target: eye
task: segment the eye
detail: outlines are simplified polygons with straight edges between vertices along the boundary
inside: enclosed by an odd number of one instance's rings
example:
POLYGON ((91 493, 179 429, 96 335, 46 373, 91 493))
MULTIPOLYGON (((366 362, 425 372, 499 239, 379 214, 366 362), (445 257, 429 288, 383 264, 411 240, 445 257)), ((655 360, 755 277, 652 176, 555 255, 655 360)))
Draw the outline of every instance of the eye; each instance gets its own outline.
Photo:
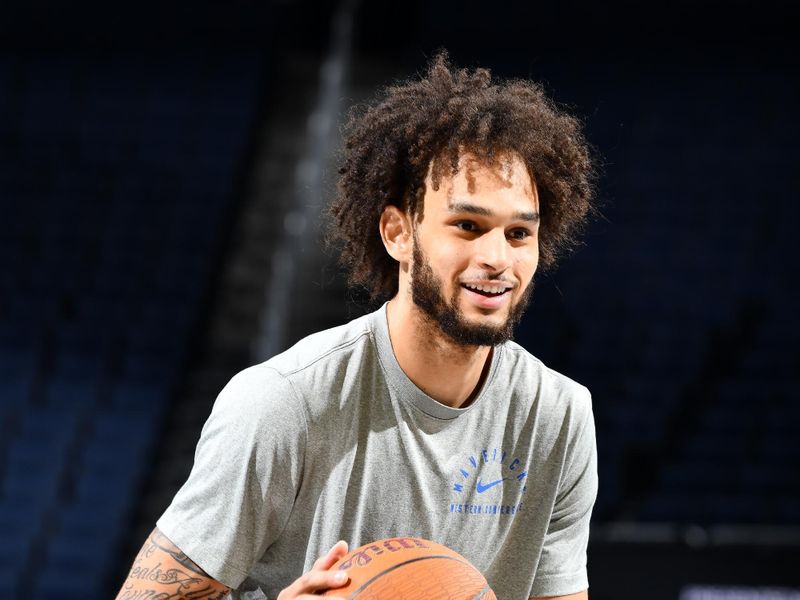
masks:
POLYGON ((531 235, 531 232, 529 230, 522 228, 518 228, 510 231, 508 234, 509 239, 517 241, 521 241, 525 239, 531 235))
POLYGON ((472 221, 459 221, 454 224, 456 228, 466 232, 474 233, 479 231, 477 224, 472 221))

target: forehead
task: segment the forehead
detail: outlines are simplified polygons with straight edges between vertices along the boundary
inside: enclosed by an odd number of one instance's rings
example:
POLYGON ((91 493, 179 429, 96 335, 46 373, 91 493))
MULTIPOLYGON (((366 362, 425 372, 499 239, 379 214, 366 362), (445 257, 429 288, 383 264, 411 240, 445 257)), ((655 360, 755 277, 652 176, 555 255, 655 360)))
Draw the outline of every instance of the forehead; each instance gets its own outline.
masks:
POLYGON ((482 200, 488 203, 509 202, 525 204, 538 210, 538 191, 529 171, 523 160, 515 153, 503 153, 490 162, 466 151, 460 155, 456 174, 446 173, 441 176, 438 189, 434 188, 433 168, 429 169, 426 181, 426 205, 437 204, 441 208, 445 208, 453 203, 467 199, 474 201, 482 200))

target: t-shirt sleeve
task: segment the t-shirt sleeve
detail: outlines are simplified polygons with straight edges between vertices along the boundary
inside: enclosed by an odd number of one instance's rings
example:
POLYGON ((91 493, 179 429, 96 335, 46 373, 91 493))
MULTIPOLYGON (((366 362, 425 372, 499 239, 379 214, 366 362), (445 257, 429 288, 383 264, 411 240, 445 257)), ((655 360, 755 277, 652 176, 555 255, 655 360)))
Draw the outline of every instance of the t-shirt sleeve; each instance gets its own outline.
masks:
POLYGON ((563 470, 551 518, 546 535, 537 571, 530 594, 531 598, 574 594, 588 588, 587 563, 587 550, 591 512, 596 498, 598 485, 595 429, 588 390, 581 388, 582 394, 572 411, 569 437, 563 470))
POLYGON ((305 418, 290 383, 273 369, 260 365, 245 370, 235 376, 221 392, 203 429, 196 449, 194 464, 188 479, 157 523, 158 528, 191 559, 215 579, 231 588, 237 588, 284 527, 299 486, 307 434, 305 418))

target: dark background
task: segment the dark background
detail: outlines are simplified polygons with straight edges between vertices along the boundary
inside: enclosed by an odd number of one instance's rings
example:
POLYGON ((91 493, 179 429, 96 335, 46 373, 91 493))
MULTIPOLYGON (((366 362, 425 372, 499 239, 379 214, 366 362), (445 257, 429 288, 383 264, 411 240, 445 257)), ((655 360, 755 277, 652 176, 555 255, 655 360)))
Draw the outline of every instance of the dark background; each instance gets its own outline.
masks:
POLYGON ((532 307, 516 335, 543 362, 588 386, 593 393, 601 480, 588 559, 592 599, 730 598, 734 586, 750 586, 737 599, 798 594, 800 533, 800 324, 797 317, 798 136, 797 7, 789 2, 557 3, 452 2, 328 3, 287 2, 101 3, 6 3, 0 9, 0 587, 0 598, 111 597, 145 537, 188 472, 200 428, 220 387, 239 369, 267 358, 312 331, 340 323, 367 308, 344 287, 330 255, 322 253, 319 211, 331 193, 337 124, 351 104, 370 98, 378 86, 418 73, 437 50, 444 47, 458 65, 489 67, 496 76, 534 78, 583 122, 598 159, 600 212, 584 235, 584 244, 555 271, 539 274, 532 307), (688 586, 717 586, 704 595, 688 586))

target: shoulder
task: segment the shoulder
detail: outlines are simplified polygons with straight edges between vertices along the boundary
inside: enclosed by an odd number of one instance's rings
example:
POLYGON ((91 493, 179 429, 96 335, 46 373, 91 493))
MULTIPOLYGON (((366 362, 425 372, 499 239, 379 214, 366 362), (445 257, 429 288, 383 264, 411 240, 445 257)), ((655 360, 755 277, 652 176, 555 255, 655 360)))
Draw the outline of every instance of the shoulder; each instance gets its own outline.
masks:
POLYGON ((549 367, 523 347, 514 342, 507 342, 503 347, 504 356, 502 368, 505 376, 518 389, 522 389, 534 399, 538 410, 551 414, 562 414, 567 418, 576 418, 580 420, 591 418, 591 395, 587 387, 567 376, 549 367))
POLYGON ((325 366, 338 362, 346 362, 351 359, 353 354, 363 350, 364 346, 372 346, 373 315, 369 314, 350 321, 346 324, 312 334, 302 339, 285 351, 271 358, 259 366, 270 369, 286 377, 290 377, 298 373, 312 368, 325 366))
POLYGON ((212 413, 220 423, 235 420, 241 422, 251 421, 254 427, 260 422, 306 422, 309 416, 310 402, 314 404, 325 403, 330 396, 327 392, 353 377, 357 369, 351 368, 363 364, 373 348, 371 324, 368 315, 340 326, 313 334, 299 341, 292 347, 268 360, 245 369, 236 374, 221 391, 215 403, 212 413))
POLYGON ((213 426, 222 429, 247 430, 260 428, 276 422, 294 422, 299 418, 303 421, 302 409, 297 402, 295 393, 288 381, 281 374, 262 363, 245 369, 233 376, 220 392, 215 401, 206 429, 213 426))

